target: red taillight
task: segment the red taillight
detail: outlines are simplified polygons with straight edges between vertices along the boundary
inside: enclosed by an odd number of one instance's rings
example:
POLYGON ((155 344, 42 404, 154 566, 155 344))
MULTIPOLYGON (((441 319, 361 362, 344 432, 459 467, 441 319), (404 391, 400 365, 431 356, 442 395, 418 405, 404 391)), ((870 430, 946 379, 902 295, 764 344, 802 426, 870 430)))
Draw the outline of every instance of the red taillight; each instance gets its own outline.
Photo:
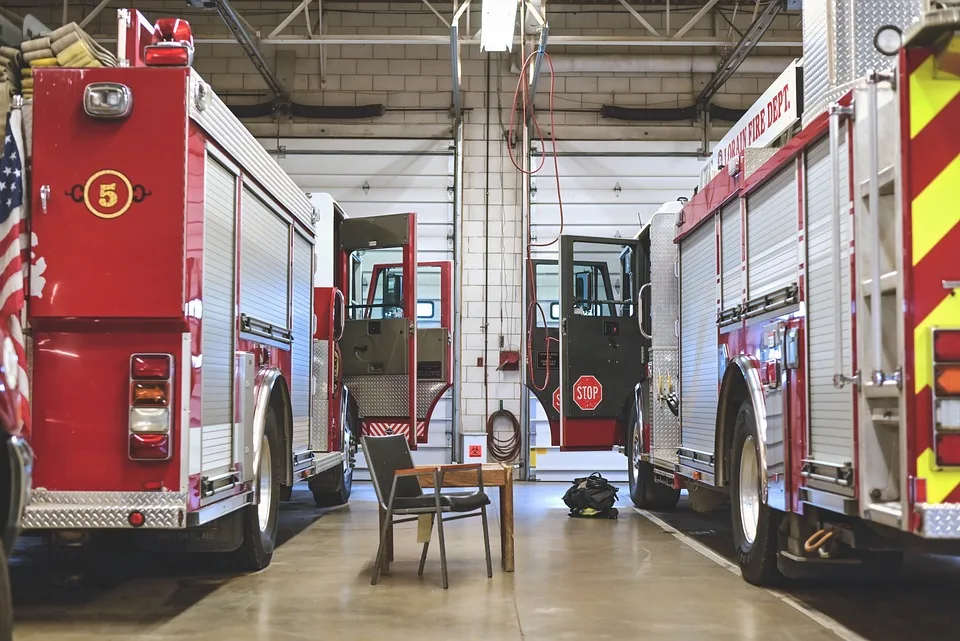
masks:
POLYGON ((165 460, 171 457, 172 403, 171 395, 173 372, 173 356, 166 354, 135 354, 131 356, 128 437, 128 454, 132 460, 165 460))
POLYGON ((144 63, 149 66, 189 66, 192 62, 194 50, 194 42, 190 25, 187 21, 177 18, 164 18, 158 20, 154 31, 153 44, 144 48, 144 63))
POLYGON ((175 44, 171 45, 161 44, 145 47, 144 52, 144 63, 148 66, 189 66, 192 61, 192 51, 185 46, 175 44))
POLYGON ((933 354, 935 362, 960 361, 960 331, 939 330, 934 332, 933 339, 933 354))
POLYGON ((135 528, 139 528, 145 524, 145 517, 142 512, 137 511, 133 511, 128 516, 128 521, 131 526, 135 528))
POLYGON ((168 434, 135 434, 129 435, 129 454, 131 459, 138 460, 165 460, 169 458, 170 454, 170 442, 168 434))
POLYGON ((169 379, 172 367, 171 361, 171 357, 167 355, 147 355, 139 354, 132 357, 131 377, 134 379, 140 379, 165 380, 169 379))

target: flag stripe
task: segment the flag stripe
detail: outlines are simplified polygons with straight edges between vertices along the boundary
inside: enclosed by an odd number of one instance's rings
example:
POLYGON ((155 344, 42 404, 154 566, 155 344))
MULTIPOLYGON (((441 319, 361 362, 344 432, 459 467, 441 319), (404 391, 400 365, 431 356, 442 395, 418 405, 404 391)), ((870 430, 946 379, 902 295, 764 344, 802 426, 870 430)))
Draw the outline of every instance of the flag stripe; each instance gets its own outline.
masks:
POLYGON ((23 237, 26 231, 24 224, 26 212, 24 150, 22 128, 22 112, 18 109, 12 109, 7 116, 0 167, 0 311, 7 319, 7 326, 18 360, 16 372, 19 397, 20 430, 29 435, 30 421, 30 399, 25 342, 21 319, 21 312, 25 305, 24 284, 24 256, 25 246, 23 237))

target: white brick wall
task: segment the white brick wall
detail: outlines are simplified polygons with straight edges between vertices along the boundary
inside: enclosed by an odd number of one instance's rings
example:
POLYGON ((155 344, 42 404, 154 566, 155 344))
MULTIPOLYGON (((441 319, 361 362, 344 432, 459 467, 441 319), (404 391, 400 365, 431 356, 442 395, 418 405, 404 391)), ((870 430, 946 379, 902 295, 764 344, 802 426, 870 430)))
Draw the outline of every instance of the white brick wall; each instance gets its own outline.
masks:
MULTIPOLYGON (((478 368, 477 359, 483 356, 484 273, 485 91, 484 59, 475 45, 462 49, 463 104, 465 108, 463 250, 457 261, 463 272, 462 375, 461 404, 463 429, 479 430, 499 403, 520 415, 520 373, 497 371, 500 335, 506 345, 517 349, 522 341, 520 289, 524 251, 520 241, 520 177, 507 156, 495 110, 491 118, 491 141, 488 363, 478 368), (484 398, 484 369, 488 375, 487 402, 484 398)), ((359 123, 267 121, 249 123, 255 134, 273 136, 452 137, 449 47, 433 45, 326 45, 322 58, 319 46, 285 46, 295 54, 292 94, 297 102, 321 105, 384 104, 389 109, 381 119, 359 123)), ((629 123, 604 121, 596 111, 603 104, 643 107, 672 107, 689 105, 708 78, 706 74, 649 74, 628 76, 603 73, 559 76, 555 79, 555 133, 559 138, 580 139, 700 140, 700 130, 687 123, 629 123)), ((336 3, 324 1, 324 34, 448 34, 436 16, 419 3, 336 3)), ((195 66, 229 102, 254 103, 268 98, 263 81, 237 45, 198 45, 195 66)), ((584 9, 559 4, 550 8, 551 36, 564 35, 644 37, 650 34, 620 6, 594 5, 584 9)), ((197 37, 230 37, 217 13, 185 10, 182 0, 144 0, 133 3, 153 17, 176 15, 189 19, 197 37)), ((298 2, 236 0, 232 5, 265 37, 298 2)), ((776 76, 738 75, 728 81, 714 102, 732 108, 747 108, 776 76)), ((720 55, 721 51, 682 48, 548 47, 550 53, 657 55, 698 53, 720 55)), ((495 91, 500 71, 504 126, 508 123, 516 80, 506 59, 494 57, 491 87, 495 91)), ((20 13, 32 12, 58 27, 62 3, 33 0, 11 0, 5 4, 20 13)), ((689 38, 722 37, 737 40, 720 17, 708 15, 687 33, 689 38)), ((779 16, 769 36, 774 39, 800 41, 800 16, 779 16)), ((108 8, 87 28, 93 33, 112 34, 115 13, 108 8)), ((670 26, 675 32, 696 9, 673 9, 670 26)), ((545 64, 537 105, 543 110, 547 105, 549 78, 545 64)), ((645 16, 663 34, 666 20, 661 7, 645 16)), ((734 21, 742 32, 752 19, 749 11, 739 11, 734 21)), ((302 14, 283 33, 306 34, 302 14)), ((71 19, 79 20, 86 7, 71 5, 71 19)), ((272 62, 279 46, 266 46, 263 53, 272 62)), ((473 33, 479 28, 478 6, 471 17, 473 33)), ((548 117, 540 114, 545 135, 549 135, 548 117)), ((771 55, 795 55, 799 53, 776 49, 771 55)), ((710 134, 719 139, 727 124, 710 134)), ((450 6, 437 2, 439 10, 447 12, 450 6)))

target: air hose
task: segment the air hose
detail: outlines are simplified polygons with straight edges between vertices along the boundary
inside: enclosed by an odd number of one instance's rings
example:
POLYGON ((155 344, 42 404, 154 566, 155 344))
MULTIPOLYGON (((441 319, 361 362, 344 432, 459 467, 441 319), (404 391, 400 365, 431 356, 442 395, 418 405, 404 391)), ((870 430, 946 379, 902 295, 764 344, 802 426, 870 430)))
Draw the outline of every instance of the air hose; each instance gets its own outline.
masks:
POLYGON ((503 404, 501 400, 500 408, 489 416, 486 425, 488 451, 493 458, 500 462, 509 463, 518 459, 521 453, 522 443, 521 427, 517 418, 511 411, 503 409, 503 404), (513 432, 509 437, 502 439, 496 435, 496 422, 504 419, 509 422, 513 432))

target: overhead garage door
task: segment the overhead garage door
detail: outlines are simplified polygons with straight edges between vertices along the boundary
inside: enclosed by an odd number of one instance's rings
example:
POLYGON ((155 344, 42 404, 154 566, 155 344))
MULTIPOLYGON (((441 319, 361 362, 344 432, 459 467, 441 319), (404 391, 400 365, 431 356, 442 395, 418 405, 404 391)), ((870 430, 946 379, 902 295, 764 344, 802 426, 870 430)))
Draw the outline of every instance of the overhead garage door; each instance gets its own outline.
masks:
MULTIPOLYGON (((418 258, 420 262, 453 260, 454 188, 454 146, 452 140, 394 139, 288 139, 262 139, 261 143, 278 158, 281 165, 305 192, 329 193, 348 216, 353 218, 379 214, 413 212, 418 216, 418 258)), ((450 462, 452 397, 449 391, 436 406, 428 428, 428 442, 419 446, 414 456, 419 464, 450 462)), ((418 294, 419 299, 439 298, 439 280, 429 277, 419 281, 418 294)), ((366 477, 362 455, 357 464, 362 470, 358 478, 366 477)), ((364 276, 369 283, 370 265, 364 264, 364 276)), ((382 254, 376 257, 377 262, 393 261, 382 254)), ((420 319, 421 326, 430 326, 430 319, 420 319)), ((434 309, 441 309, 438 301, 434 309)), ((396 262, 401 262, 397 251, 396 262)))
MULTIPOLYGON (((706 161, 697 156, 698 142, 628 142, 566 141, 557 143, 560 185, 564 217, 563 234, 590 236, 632 238, 656 210, 665 202, 691 196, 699 181, 700 170, 706 161)), ((568 480, 572 473, 602 471, 608 479, 626 481, 626 467, 623 455, 611 452, 562 452, 550 446, 550 432, 546 412, 534 396, 528 394, 531 422, 531 446, 537 449, 530 465, 536 477, 543 480, 568 480)), ((531 180, 531 234, 535 243, 546 243, 556 239, 560 231, 560 209, 551 143, 546 142, 547 157, 542 157, 539 149, 533 149, 531 163, 535 169, 543 158, 544 166, 531 180)), ((557 245, 534 251, 541 258, 557 258, 557 245)), ((537 298, 545 299, 547 292, 539 290, 537 298)))

